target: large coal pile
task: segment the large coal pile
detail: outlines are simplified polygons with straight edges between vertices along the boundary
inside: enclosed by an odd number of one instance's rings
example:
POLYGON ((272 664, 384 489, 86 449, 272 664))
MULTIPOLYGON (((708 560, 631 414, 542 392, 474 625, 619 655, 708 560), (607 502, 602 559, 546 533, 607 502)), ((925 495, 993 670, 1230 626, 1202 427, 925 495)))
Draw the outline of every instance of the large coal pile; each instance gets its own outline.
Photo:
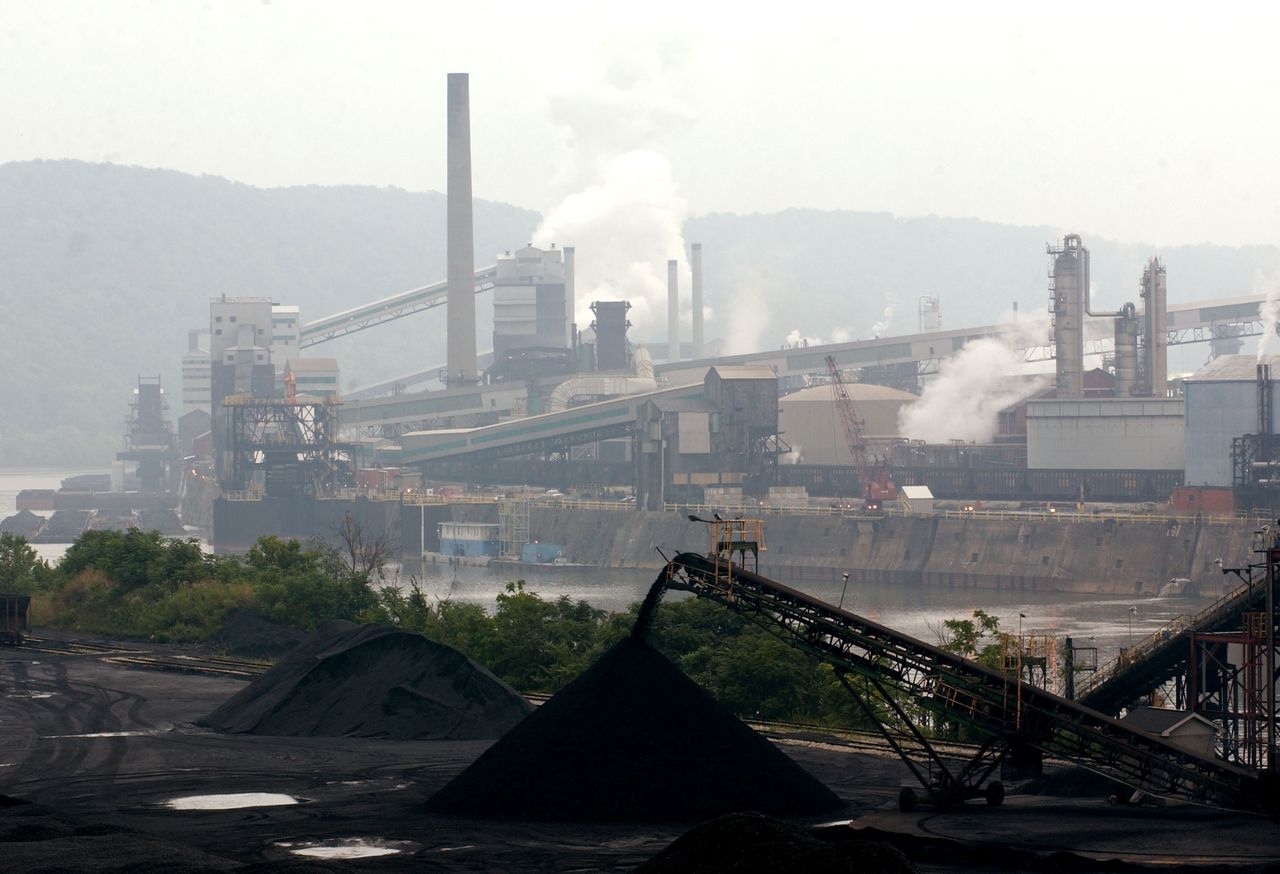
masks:
POLYGON ((492 747, 429 801, 429 808, 438 812, 481 817, 591 821, 693 821, 737 810, 758 810, 777 815, 805 814, 831 809, 842 804, 834 794, 717 702, 642 640, 632 637, 621 642, 492 747))
POLYGON ((305 633, 270 621, 254 611, 239 607, 231 613, 223 625, 208 641, 211 645, 230 655, 251 658, 271 658, 286 654, 299 645, 306 637, 305 633))
POLYGON ((499 737, 533 710, 527 701, 505 683, 457 651, 418 634, 387 626, 354 624, 340 621, 327 624, 272 668, 200 722, 223 732, 284 736, 351 736, 402 739, 479 739, 499 737))

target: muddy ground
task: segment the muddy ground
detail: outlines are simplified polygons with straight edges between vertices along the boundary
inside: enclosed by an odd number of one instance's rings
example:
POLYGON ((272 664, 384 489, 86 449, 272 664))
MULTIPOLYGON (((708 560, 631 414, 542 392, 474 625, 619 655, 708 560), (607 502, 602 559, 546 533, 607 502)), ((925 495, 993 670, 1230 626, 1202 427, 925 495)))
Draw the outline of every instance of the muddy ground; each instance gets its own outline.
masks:
MULTIPOLYGON (((0 814, 0 870, 57 870, 71 862, 119 869, 112 854, 160 853, 165 842, 195 848, 206 871, 297 859, 284 847, 353 837, 397 842, 398 855, 347 863, 351 870, 525 871, 630 871, 663 848, 692 825, 584 825, 485 821, 435 815, 425 812, 424 802, 486 749, 490 741, 409 741, 221 735, 192 724, 245 685, 243 679, 142 669, 112 662, 110 650, 73 653, 41 650, 38 646, 0 650, 0 793, 45 805, 77 825, 61 832, 44 827, 49 840, 10 842, 39 819, 19 820, 0 814), (218 811, 172 811, 164 803, 180 795, 273 791, 298 797, 298 805, 218 811)), ((901 835, 929 850, 912 854, 920 871, 1031 871, 1035 857, 1003 857, 988 850, 997 847, 1025 848, 1040 854, 1039 870, 1056 870, 1047 854, 1068 849, 1095 860, 1120 859, 1144 865, 1203 865, 1243 872, 1280 861, 1280 826, 1262 818, 1191 807, 1158 810, 1107 806, 1102 799, 1011 795, 999 809, 975 802, 946 814, 923 808, 904 815, 895 808, 898 789, 910 776, 897 758, 812 739, 780 741, 778 746, 832 789, 847 805, 833 817, 901 835)), ((120 648, 161 650, 131 644, 120 648)))

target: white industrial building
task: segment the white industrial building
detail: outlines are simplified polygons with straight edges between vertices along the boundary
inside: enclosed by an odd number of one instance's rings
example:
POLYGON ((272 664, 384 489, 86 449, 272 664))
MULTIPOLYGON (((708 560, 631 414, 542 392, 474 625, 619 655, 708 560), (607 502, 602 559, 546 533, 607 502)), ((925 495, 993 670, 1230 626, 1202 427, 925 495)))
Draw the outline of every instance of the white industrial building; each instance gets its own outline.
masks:
MULTIPOLYGON (((810 464, 853 464, 843 426, 837 413, 830 385, 817 385, 782 397, 779 402, 779 427, 784 441, 793 448, 799 462, 810 464)), ((871 384, 856 383, 846 386, 858 416, 862 419, 866 437, 874 444, 882 442, 887 443, 901 436, 898 423, 901 410, 919 399, 906 391, 871 384)))
POLYGON ((338 363, 335 358, 290 358, 286 364, 286 376, 292 376, 296 394, 322 397, 339 393, 340 377, 338 363))
MULTIPOLYGON (((1185 439, 1185 483, 1189 486, 1232 486, 1231 440, 1244 434, 1258 433, 1258 403, 1257 364, 1270 364, 1274 370, 1280 362, 1280 355, 1266 355, 1260 359, 1253 355, 1225 355, 1217 358, 1183 382, 1186 408, 1185 439)), ((1279 399, 1275 382, 1270 385, 1270 406, 1274 410, 1279 399)))
POLYGON ((1146 398, 1047 399, 1029 401, 1027 405, 1027 439, 1028 469, 1098 470, 1180 470, 1183 465, 1183 403, 1180 398, 1146 398))
POLYGON ((180 419, 195 410, 201 410, 208 415, 212 410, 211 398, 210 337, 208 329, 189 330, 187 349, 182 358, 182 389, 180 419))

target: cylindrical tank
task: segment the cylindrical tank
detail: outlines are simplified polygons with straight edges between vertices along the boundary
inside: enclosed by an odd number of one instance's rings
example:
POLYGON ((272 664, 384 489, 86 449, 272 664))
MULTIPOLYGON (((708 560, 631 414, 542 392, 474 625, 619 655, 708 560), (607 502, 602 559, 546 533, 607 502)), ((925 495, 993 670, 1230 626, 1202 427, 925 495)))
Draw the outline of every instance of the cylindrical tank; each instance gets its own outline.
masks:
POLYGON ((1145 348, 1145 359, 1143 368, 1144 394, 1160 398, 1167 394, 1167 320, 1166 295, 1166 269, 1157 257, 1152 257, 1145 268, 1141 286, 1144 314, 1143 320, 1145 348))
POLYGON ((1121 315, 1116 317, 1114 338, 1115 354, 1115 397, 1126 398, 1134 395, 1138 382, 1138 329, 1139 325, 1134 304, 1128 303, 1122 308, 1121 315))
POLYGON ((1057 398, 1078 398, 1083 396, 1083 256, 1078 237, 1065 237, 1063 250, 1054 253, 1053 272, 1052 321, 1056 364, 1057 398))

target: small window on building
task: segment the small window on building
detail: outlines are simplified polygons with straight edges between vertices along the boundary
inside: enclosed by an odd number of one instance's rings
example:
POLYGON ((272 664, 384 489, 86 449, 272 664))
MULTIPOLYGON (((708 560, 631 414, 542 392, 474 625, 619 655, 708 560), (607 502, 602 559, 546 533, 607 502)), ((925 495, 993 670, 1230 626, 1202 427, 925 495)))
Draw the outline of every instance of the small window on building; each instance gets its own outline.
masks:
POLYGON ((975 552, 971 554, 970 563, 977 563, 979 559, 979 553, 975 552))
POLYGON ((221 335, 222 333, 222 328, 218 328, 214 330, 216 335, 221 335))
POLYGON ((1046 555, 1042 557, 1042 566, 1048 566, 1050 562, 1050 557, 1046 555))
POLYGON ((1123 564, 1123 559, 1116 559, 1114 564, 1114 568, 1118 570, 1122 568, 1123 564))
POLYGON ((903 561, 907 561, 911 559, 911 550, 912 549, 908 548, 904 550, 903 561))
POLYGON ((223 320, 221 316, 216 316, 215 319, 215 323, 221 323, 223 320))
POLYGON ((237 321, 237 317, 233 315, 229 317, 229 322, 234 323, 237 321))

